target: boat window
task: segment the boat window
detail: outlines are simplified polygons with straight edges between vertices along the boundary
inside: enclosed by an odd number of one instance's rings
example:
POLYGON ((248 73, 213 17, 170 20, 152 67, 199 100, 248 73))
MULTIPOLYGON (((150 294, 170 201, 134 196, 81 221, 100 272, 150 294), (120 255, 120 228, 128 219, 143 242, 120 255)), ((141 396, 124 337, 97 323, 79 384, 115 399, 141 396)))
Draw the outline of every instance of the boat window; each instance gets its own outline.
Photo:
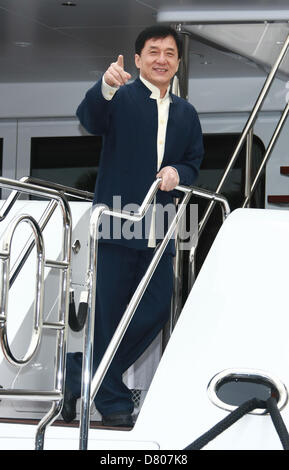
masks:
POLYGON ((218 385, 216 392, 217 397, 223 402, 229 405, 235 406, 239 406, 246 401, 255 398, 265 401, 273 395, 278 401, 279 397, 279 393, 272 383, 259 377, 249 376, 246 378, 237 375, 229 379, 225 380, 218 385))
POLYGON ((225 369, 214 376, 209 382, 207 390, 209 399, 217 406, 226 410, 231 411, 248 401, 254 399, 261 400, 260 407, 253 410, 252 414, 264 414, 265 403, 270 397, 275 398, 279 410, 282 410, 288 401, 288 393, 284 384, 275 375, 274 377, 267 372, 262 372, 261 370, 247 369, 225 369))
POLYGON ((31 166, 30 175, 33 177, 92 192, 94 189, 101 148, 101 138, 96 136, 73 136, 71 137, 33 137, 31 140, 31 166))
MULTIPOLYGON (((215 191, 221 179, 240 138, 240 134, 204 134, 204 141, 205 155, 200 170, 199 176, 196 185, 209 190, 215 191)), ((245 171, 246 145, 244 145, 236 162, 229 175, 221 193, 229 200, 231 210, 235 209, 241 205, 244 199, 245 171)), ((254 135, 252 150, 252 173, 251 178, 253 179, 262 160, 266 148, 258 137, 254 135)), ((264 188, 261 183, 253 198, 252 205, 255 207, 264 207, 265 199, 264 188)))
MULTIPOLYGON (((3 138, 0 138, 0 176, 2 176, 3 172, 2 166, 3 164, 3 138)), ((2 192, 1 187, 0 189, 0 198, 1 200, 2 192)))

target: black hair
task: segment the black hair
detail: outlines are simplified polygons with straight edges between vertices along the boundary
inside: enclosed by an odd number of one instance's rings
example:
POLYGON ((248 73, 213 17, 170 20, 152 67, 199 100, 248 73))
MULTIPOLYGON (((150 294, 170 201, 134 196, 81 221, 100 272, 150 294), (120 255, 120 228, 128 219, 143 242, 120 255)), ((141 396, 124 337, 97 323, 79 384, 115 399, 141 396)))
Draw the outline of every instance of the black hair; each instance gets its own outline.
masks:
POLYGON ((147 40, 153 38, 164 38, 168 36, 172 36, 175 40, 178 52, 178 58, 180 59, 182 55, 182 41, 179 35, 176 30, 169 26, 163 25, 154 25, 149 27, 148 27, 141 32, 138 36, 135 42, 135 53, 141 56, 141 52, 147 40))

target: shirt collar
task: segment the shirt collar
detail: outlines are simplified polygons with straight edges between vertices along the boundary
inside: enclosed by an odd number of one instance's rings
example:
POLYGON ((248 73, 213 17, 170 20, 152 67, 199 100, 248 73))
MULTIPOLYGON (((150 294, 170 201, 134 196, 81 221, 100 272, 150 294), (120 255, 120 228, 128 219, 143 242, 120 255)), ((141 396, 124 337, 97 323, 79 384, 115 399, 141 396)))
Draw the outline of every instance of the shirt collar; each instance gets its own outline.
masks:
POLYGON ((169 86, 164 97, 162 98, 160 98, 160 92, 159 88, 154 85, 140 75, 140 77, 139 77, 142 82, 151 92, 150 98, 155 99, 160 99, 164 100, 168 98, 169 96, 169 86))

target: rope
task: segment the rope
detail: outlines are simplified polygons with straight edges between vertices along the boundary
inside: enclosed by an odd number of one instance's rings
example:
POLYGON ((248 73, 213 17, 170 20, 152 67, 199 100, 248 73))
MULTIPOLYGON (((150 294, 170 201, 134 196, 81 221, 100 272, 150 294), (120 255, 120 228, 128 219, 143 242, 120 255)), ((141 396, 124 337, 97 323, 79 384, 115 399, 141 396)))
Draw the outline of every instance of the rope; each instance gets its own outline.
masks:
POLYGON ((243 416, 257 408, 264 408, 269 412, 274 425, 283 447, 285 451, 289 449, 289 434, 283 421, 275 398, 271 397, 266 401, 263 401, 256 398, 251 399, 245 402, 203 435, 186 447, 184 450, 200 450, 212 440, 227 429, 237 421, 243 417, 243 416))
POLYGON ((282 444, 284 450, 289 450, 289 435, 286 427, 282 418, 279 410, 277 404, 276 399, 272 397, 271 397, 267 400, 266 405, 267 403, 267 409, 270 414, 271 418, 279 437, 282 444))

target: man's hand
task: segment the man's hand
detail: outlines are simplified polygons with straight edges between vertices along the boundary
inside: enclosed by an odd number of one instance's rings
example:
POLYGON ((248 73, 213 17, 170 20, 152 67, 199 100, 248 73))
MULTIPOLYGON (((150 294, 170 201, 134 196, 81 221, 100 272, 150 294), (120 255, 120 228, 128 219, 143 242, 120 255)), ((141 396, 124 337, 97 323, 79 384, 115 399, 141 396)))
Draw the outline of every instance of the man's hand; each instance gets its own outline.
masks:
POLYGON ((107 84, 113 87, 118 87, 124 85, 131 77, 131 75, 124 70, 124 60, 122 55, 119 55, 117 61, 118 62, 113 62, 107 70, 104 75, 104 79, 107 84))
POLYGON ((166 167, 165 167, 156 175, 158 178, 162 178, 162 181, 159 189, 163 190, 164 191, 170 191, 174 189, 179 183, 179 176, 177 170, 172 167, 168 166, 166 167))

